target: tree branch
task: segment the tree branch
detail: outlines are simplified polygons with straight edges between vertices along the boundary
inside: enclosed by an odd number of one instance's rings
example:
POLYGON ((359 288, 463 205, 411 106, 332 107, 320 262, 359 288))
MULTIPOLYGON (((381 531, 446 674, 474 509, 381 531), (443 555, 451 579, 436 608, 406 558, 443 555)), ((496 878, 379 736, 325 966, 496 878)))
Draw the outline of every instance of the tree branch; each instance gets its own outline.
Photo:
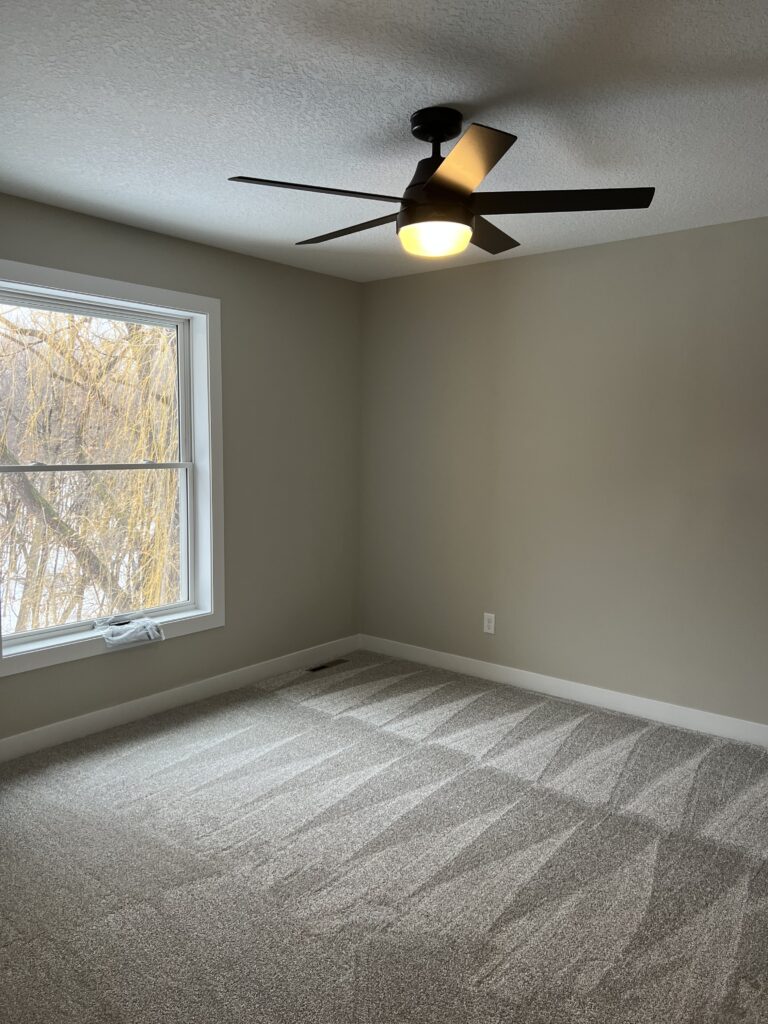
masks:
MULTIPOLYGON (((110 594, 118 597, 121 608, 128 610, 129 598, 109 569, 73 528, 66 523, 51 504, 37 489, 29 479, 27 473, 20 472, 11 474, 11 481, 21 500, 29 512, 47 526, 61 543, 71 551, 90 580, 97 583, 110 594)), ((19 461, 2 440, 0 440, 0 463, 19 466, 19 461)))

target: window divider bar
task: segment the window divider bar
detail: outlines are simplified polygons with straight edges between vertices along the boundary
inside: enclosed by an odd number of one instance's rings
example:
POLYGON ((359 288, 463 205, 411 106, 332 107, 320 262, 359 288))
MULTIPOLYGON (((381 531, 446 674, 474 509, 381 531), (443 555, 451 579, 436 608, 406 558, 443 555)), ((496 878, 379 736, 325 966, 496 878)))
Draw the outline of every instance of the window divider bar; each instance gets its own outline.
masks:
POLYGON ((141 470, 164 469, 188 469, 192 467, 192 462, 141 462, 139 463, 68 464, 43 464, 27 463, 15 465, 0 465, 0 473, 21 473, 58 472, 106 470, 141 470))

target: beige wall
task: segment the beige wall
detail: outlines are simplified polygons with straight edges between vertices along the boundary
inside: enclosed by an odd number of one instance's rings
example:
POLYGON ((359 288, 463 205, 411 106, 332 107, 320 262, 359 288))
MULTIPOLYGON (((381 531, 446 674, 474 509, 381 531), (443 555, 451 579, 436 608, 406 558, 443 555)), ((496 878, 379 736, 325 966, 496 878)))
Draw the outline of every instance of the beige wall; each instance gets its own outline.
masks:
POLYGON ((118 653, 0 679, 0 737, 118 703, 349 634, 357 630, 358 491, 357 487, 360 286, 9 197, 0 197, 0 258, 14 260, 221 298, 226 549, 226 627, 174 640, 159 646, 118 653))
POLYGON ((222 299, 226 533, 227 623, 223 629, 0 680, 0 737, 107 706, 355 632, 361 624, 367 633, 768 723, 768 287, 768 221, 755 221, 404 278, 363 287, 17 199, 0 196, 0 257, 213 296, 222 299), (497 636, 482 635, 482 611, 497 613, 497 636))
POLYGON ((365 285, 362 495, 362 627, 368 633, 582 682, 768 723, 768 222, 763 219, 365 285), (496 637, 482 634, 482 611, 496 611, 496 637))

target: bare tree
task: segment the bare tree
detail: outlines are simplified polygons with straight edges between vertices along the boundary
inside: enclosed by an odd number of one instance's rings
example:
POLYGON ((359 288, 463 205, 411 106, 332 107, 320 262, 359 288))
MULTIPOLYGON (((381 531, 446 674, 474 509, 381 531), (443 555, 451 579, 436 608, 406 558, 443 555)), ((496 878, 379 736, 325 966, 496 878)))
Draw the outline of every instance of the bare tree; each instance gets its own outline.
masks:
MULTIPOLYGON (((9 633, 66 623, 105 614, 157 606, 180 599, 179 472, 173 469, 85 470, 0 474, 0 591, 3 631, 9 633)), ((179 459, 176 336, 170 328, 18 306, 0 306, 0 463, 4 465, 171 462, 179 459)))

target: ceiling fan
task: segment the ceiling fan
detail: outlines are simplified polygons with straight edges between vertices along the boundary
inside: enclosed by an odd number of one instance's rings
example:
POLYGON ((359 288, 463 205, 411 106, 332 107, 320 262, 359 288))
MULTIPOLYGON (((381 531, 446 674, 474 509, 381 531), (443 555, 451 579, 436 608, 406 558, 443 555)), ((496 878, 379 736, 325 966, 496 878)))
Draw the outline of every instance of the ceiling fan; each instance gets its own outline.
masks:
POLYGON ((654 195, 654 188, 622 188, 531 191, 476 192, 477 187, 516 141, 517 136, 473 122, 445 157, 440 152, 441 144, 459 136, 464 121, 460 111, 446 107, 427 107, 411 115, 411 132, 417 139, 432 144, 432 155, 419 161, 414 175, 401 197, 242 176, 231 177, 230 181, 351 197, 398 204, 399 212, 300 241, 297 245, 317 244, 394 222, 402 247, 411 254, 430 257, 443 257, 461 252, 471 243, 494 256, 521 244, 486 219, 485 215, 649 208, 654 195))

